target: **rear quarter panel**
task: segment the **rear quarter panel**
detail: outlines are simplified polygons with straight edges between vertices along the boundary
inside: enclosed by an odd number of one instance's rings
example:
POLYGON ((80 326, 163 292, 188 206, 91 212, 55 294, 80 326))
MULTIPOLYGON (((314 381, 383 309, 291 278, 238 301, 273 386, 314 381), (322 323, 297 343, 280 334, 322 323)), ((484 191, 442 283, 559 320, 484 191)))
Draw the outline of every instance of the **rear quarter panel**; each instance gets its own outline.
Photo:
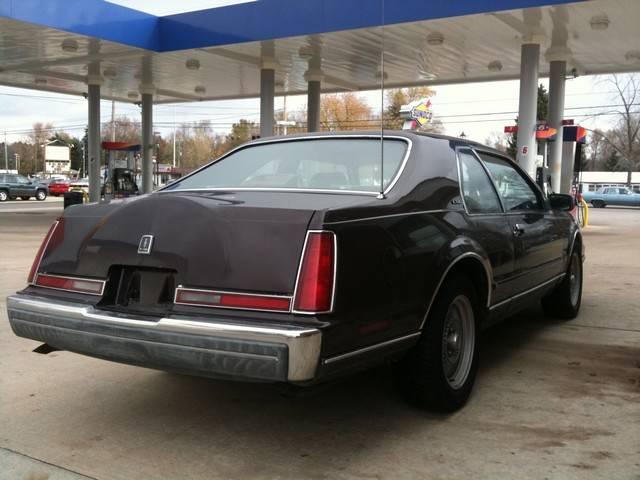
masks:
POLYGON ((424 142, 420 138, 414 140, 413 151, 401 178, 385 199, 372 199, 369 203, 355 207, 326 210, 317 221, 317 227, 336 232, 338 241, 338 265, 335 306, 323 344, 323 356, 329 356, 346 352, 418 331, 424 319, 427 307, 447 267, 455 257, 466 251, 479 248, 476 241, 465 234, 475 231, 464 213, 458 184, 454 145, 444 139, 428 139, 424 142))

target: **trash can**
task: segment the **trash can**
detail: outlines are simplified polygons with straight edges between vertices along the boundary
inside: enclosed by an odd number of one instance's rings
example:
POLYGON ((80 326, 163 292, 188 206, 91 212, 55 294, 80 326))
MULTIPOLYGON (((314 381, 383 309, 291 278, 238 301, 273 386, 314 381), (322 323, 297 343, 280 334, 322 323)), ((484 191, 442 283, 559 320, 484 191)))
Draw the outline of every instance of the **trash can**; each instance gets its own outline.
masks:
POLYGON ((79 191, 72 191, 64 193, 64 207, 65 209, 69 206, 83 203, 83 192, 79 191))

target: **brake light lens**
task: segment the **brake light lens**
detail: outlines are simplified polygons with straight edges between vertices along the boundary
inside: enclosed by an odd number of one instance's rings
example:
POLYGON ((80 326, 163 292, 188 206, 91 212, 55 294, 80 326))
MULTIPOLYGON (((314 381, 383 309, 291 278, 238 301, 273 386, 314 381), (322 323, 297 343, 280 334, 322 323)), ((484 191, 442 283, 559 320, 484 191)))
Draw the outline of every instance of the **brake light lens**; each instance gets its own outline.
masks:
POLYGON ((331 312, 333 305, 334 284, 335 278, 336 240, 334 232, 322 231, 311 231, 308 232, 297 281, 294 302, 294 311, 306 313, 316 313, 331 312))
POLYGON ((289 312, 291 305, 291 297, 285 296, 250 294, 193 289, 178 287, 176 291, 174 303, 179 304, 210 307, 220 307, 224 308, 289 312))
POLYGON ((44 238, 38 250, 31 267, 27 280, 29 284, 33 284, 35 276, 39 268, 43 255, 50 246, 53 248, 60 244, 64 238, 64 219, 61 217, 52 224, 47 234, 44 238))
POLYGON ((38 274, 34 285, 42 287, 51 288, 68 291, 96 295, 102 295, 105 283, 104 281, 100 280, 87 279, 44 274, 38 274))

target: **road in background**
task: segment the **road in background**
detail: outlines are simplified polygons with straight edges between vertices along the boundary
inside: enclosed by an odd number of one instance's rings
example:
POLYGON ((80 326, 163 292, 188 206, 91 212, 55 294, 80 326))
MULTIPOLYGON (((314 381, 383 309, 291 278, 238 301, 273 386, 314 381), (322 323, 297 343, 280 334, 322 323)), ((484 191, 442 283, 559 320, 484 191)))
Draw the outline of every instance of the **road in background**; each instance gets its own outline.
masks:
POLYGON ((43 201, 38 201, 34 199, 26 200, 9 200, 0 203, 0 214, 11 213, 34 212, 54 212, 52 211, 62 212, 64 203, 63 197, 48 197, 43 201))
POLYGON ((408 407, 395 391, 388 366, 325 387, 298 394, 274 385, 223 382, 177 375, 103 361, 65 352, 42 355, 31 352, 39 343, 13 336, 6 317, 5 296, 23 287, 30 264, 44 234, 55 217, 54 212, 0 214, 0 422, 0 479, 30 478, 77 479, 82 475, 97 479, 272 479, 360 479, 367 478, 420 479, 505 478, 532 479, 638 479, 640 474, 640 260, 637 249, 640 236, 640 210, 608 209, 592 211, 591 225, 585 232, 587 261, 582 313, 572 322, 545 320, 539 310, 530 311, 485 332, 481 344, 481 367, 470 403, 462 411, 448 416, 434 415, 408 407))

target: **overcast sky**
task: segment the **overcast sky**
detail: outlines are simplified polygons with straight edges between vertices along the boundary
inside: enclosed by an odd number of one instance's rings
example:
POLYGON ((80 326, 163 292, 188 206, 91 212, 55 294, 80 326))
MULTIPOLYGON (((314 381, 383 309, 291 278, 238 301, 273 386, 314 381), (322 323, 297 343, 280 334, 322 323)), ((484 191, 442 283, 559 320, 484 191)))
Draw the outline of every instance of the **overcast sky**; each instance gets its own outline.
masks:
MULTIPOLYGON (((442 121, 447 134, 458 136, 463 130, 469 138, 482 142, 490 135, 502 133, 504 125, 512 125, 518 108, 518 81, 513 81, 443 86, 436 87, 436 96, 432 99, 434 116, 442 121)), ((76 136, 82 136, 87 120, 87 105, 85 100, 81 97, 5 87, 0 87, 0 135, 6 131, 9 142, 23 139, 34 122, 47 122, 76 136)), ((258 99, 233 101, 203 102, 156 106, 154 110, 154 128, 165 136, 170 135, 174 124, 210 119, 218 133, 226 133, 232 124, 242 118, 259 121, 259 104, 258 99)), ((616 117, 602 114, 610 113, 612 108, 605 106, 619 103, 605 77, 582 77, 567 81, 565 118, 572 118, 587 128, 608 128, 616 117)), ((140 121, 140 109, 134 104, 116 103, 116 115, 125 115, 140 121)), ((306 95, 287 98, 288 111, 306 109, 306 95)), ((362 97, 376 110, 380 108, 381 96, 378 91, 361 93, 362 97)), ((111 113, 111 102, 103 101, 101 111, 102 121, 109 121, 111 113)), ((276 99, 276 109, 282 109, 282 96, 276 99)), ((542 83, 547 84, 546 78, 542 83)))

